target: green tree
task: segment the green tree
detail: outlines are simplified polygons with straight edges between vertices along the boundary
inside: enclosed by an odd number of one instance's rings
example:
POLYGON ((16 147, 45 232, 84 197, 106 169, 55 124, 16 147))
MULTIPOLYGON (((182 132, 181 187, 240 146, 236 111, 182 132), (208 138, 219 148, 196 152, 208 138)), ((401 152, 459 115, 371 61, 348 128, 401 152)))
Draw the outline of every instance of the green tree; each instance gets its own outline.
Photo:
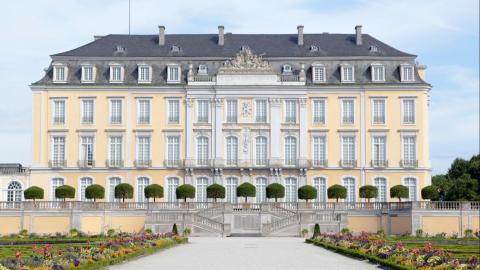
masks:
POLYGON ((185 203, 186 201, 187 203, 187 198, 191 198, 191 199, 195 198, 195 187, 191 185, 187 184, 184 184, 177 187, 176 192, 177 199, 183 199, 185 203))
POLYGON ((35 202, 36 199, 43 199, 44 197, 44 190, 41 188, 37 186, 32 186, 24 190, 24 198, 27 199, 31 199, 35 202))
POLYGON ((359 188, 359 194, 360 198, 366 198, 369 203, 370 201, 370 199, 375 198, 378 196, 378 188, 374 186, 370 185, 366 185, 359 188))
POLYGON ((76 198, 75 197, 75 188, 71 186, 67 185, 63 185, 58 187, 55 189, 55 197, 58 199, 62 199, 64 203, 65 202, 67 198, 72 199, 76 198))
POLYGON ((213 198, 215 203, 216 201, 217 203, 217 199, 224 199, 225 197, 225 187, 222 186, 222 185, 215 183, 213 184, 208 186, 206 191, 207 193, 207 198, 213 198))
POLYGON ((319 236, 321 232, 320 231, 320 227, 318 223, 316 223, 314 227, 314 230, 312 238, 315 238, 319 236))
POLYGON ((243 183, 237 187, 236 191, 237 193, 237 197, 244 197, 245 201, 246 204, 247 202, 247 198, 250 197, 255 197, 256 193, 256 189, 254 185, 250 183, 246 182, 243 183))
POLYGON ((174 223, 172 229, 173 236, 174 235, 178 235, 178 231, 176 223, 174 223))
POLYGON ((336 201, 337 203, 339 199, 345 199, 347 196, 347 190, 344 186, 336 184, 331 186, 327 189, 327 195, 329 199, 336 199, 336 201))
POLYGON ((476 179, 476 180, 480 181, 480 154, 472 157, 469 162, 469 166, 467 171, 470 175, 472 179, 476 179))
POLYGON ((121 183, 116 186, 115 187, 115 193, 114 191, 115 198, 120 199, 122 199, 122 202, 125 202, 125 199, 129 199, 133 198, 133 190, 134 190, 133 186, 127 183, 121 183))
POLYGON ((95 203, 97 199, 103 199, 105 195, 105 188, 100 185, 96 184, 92 184, 85 189, 85 197, 88 199, 93 199, 95 203))
POLYGON ((469 168, 469 162, 461 158, 456 158, 451 165, 449 169, 447 174, 447 178, 451 180, 454 179, 461 177, 462 175, 466 174, 469 168))
POLYGON ((422 188, 421 193, 422 199, 426 200, 437 201, 438 201, 439 197, 439 194, 438 187, 434 186, 435 185, 432 185, 422 188))
POLYGON ((393 186, 390 190, 390 197, 393 198, 397 198, 399 201, 400 203, 402 198, 409 198, 409 188, 403 185, 395 185, 397 186, 393 186))
POLYGON ((317 189, 314 187, 310 185, 305 185, 299 188, 298 189, 298 198, 304 200, 308 203, 308 200, 312 200, 317 198, 317 189))
POLYGON ((153 184, 146 186, 144 190, 145 197, 148 199, 153 198, 153 199, 155 203, 156 198, 163 198, 164 194, 164 190, 162 186, 157 184, 153 184))
POLYGON ((284 186, 278 183, 272 183, 266 187, 266 197, 269 199, 275 198, 275 202, 277 202, 277 199, 282 198, 284 198, 285 194, 285 190, 284 186))
POLYGON ((480 200, 480 193, 478 180, 471 178, 469 174, 464 174, 459 178, 455 180, 455 184, 447 191, 446 196, 446 201, 473 201, 480 200))

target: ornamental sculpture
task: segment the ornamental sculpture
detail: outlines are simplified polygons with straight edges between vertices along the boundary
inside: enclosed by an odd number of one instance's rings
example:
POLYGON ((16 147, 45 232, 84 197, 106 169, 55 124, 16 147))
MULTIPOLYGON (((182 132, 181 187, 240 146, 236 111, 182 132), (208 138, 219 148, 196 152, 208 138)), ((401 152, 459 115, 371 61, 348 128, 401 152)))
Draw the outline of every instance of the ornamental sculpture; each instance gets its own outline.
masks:
POLYGON ((239 53, 237 53, 236 57, 230 60, 225 61, 223 67, 219 68, 219 73, 272 73, 274 72, 271 65, 267 61, 263 60, 262 56, 253 54, 251 50, 247 46, 243 46, 239 53))

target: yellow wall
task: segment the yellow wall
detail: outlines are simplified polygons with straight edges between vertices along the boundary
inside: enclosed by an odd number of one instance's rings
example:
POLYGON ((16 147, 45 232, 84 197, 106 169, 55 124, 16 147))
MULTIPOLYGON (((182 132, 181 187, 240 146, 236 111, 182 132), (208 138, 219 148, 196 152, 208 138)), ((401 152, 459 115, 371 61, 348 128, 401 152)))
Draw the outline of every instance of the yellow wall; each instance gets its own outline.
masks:
POLYGON ((391 234, 397 234, 399 235, 407 233, 412 233, 411 230, 412 232, 411 216, 399 216, 397 217, 391 217, 390 221, 391 227, 390 235, 391 234))
POLYGON ((15 216, 0 216, 0 225, 1 223, 0 230, 0 235, 4 235, 13 234, 19 233, 21 229, 21 217, 15 216))
POLYGON ((363 231, 364 232, 368 232, 372 233, 376 232, 380 229, 382 228, 381 225, 381 218, 379 217, 373 216, 349 216, 348 219, 348 228, 353 232, 358 233, 363 231))
POLYGON ((58 232, 63 233, 67 233, 71 229, 70 220, 70 216, 34 216, 33 219, 33 226, 35 233, 42 234, 54 234, 58 232))
POLYGON ((422 216, 422 228, 424 233, 432 235, 432 234, 445 233, 450 234, 454 233, 458 233, 459 227, 459 217, 453 217, 445 216, 441 217, 437 216, 433 217, 434 216, 422 216))
POLYGON ((103 232, 103 217, 101 216, 85 216, 81 218, 81 231, 88 234, 99 234, 103 232))
POLYGON ((124 232, 138 232, 144 229, 145 217, 141 216, 134 216, 126 217, 116 216, 112 216, 111 219, 111 228, 113 228, 116 230, 124 232))

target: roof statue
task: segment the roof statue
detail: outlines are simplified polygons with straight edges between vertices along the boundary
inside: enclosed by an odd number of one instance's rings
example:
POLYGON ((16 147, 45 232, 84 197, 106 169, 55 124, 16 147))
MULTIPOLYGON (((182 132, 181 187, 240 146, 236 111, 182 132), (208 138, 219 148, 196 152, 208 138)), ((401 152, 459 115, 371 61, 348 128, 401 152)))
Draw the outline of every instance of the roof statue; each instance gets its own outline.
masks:
POLYGON ((274 72, 271 65, 267 61, 263 60, 262 56, 254 54, 248 46, 242 46, 242 48, 236 55, 233 59, 225 61, 223 67, 219 68, 219 73, 272 73, 274 72))

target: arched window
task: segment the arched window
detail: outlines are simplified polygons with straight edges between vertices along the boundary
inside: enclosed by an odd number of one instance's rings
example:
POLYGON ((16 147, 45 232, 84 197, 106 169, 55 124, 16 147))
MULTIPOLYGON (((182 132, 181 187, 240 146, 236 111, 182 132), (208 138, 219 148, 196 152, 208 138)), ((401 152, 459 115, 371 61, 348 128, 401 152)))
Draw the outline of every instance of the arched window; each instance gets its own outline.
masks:
POLYGON ((387 200, 387 182, 386 178, 382 177, 375 177, 373 183, 374 186, 377 187, 378 191, 378 196, 377 194, 376 201, 379 202, 386 202, 387 200))
POLYGON ((315 177, 313 180, 313 184, 314 186, 317 190, 317 202, 326 202, 326 178, 324 177, 315 177))
POLYGON ((150 183, 150 179, 147 177, 138 177, 137 180, 137 201, 140 202, 145 202, 146 200, 144 191, 145 187, 149 185, 150 183))
POLYGON ((208 165, 209 155, 209 148, 208 137, 204 136, 202 136, 197 138, 197 165, 208 165))
POLYGON ((296 138, 292 136, 289 136, 285 138, 285 165, 295 165, 297 160, 297 142, 296 138))
POLYGON ((226 138, 226 165, 237 165, 238 159, 238 141, 237 137, 231 136, 230 136, 226 138))
POLYGON ((197 202, 207 202, 207 198, 206 189, 208 185, 208 178, 206 177, 198 177, 196 180, 196 196, 197 202))
POLYGON ((296 202, 297 200, 297 191, 298 187, 297 183, 297 179, 292 177, 287 177, 285 180, 285 188, 286 194, 285 198, 286 202, 296 202))
POLYGON ((61 187, 59 186, 65 185, 65 182, 63 178, 59 177, 56 177, 51 179, 51 188, 50 197, 52 201, 54 201, 61 200, 56 198, 55 193, 56 188, 61 187))
POLYGON ((408 177, 404 178, 404 184, 409 190, 409 200, 412 201, 416 201, 417 199, 417 179, 413 177, 408 177))
POLYGON ((237 178, 233 177, 227 177, 226 180, 226 201, 232 203, 237 203, 237 197, 236 190, 238 183, 238 182, 237 178))
POLYGON ((87 187, 93 184, 93 179, 89 177, 82 177, 80 180, 80 201, 86 201, 85 191, 86 187, 87 187))
POLYGON ((111 177, 108 179, 109 189, 109 197, 108 197, 110 202, 120 201, 118 200, 120 199, 115 199, 115 187, 122 182, 120 177, 111 177))
POLYGON ((263 177, 260 177, 256 178, 256 203, 262 203, 266 201, 266 194, 267 178, 263 177))
POLYGON ((266 165, 267 161, 267 138, 263 136, 258 136, 260 137, 256 137, 255 144, 255 155, 256 165, 266 165))
POLYGON ((167 201, 170 202, 176 202, 177 200, 176 193, 176 189, 179 185, 179 178, 175 177, 169 177, 167 180, 167 201))
POLYGON ((352 177, 346 177, 344 178, 343 179, 343 185, 347 190, 347 197, 345 201, 348 202, 353 202, 353 204, 356 200, 356 194, 355 179, 352 177))
POLYGON ((15 181, 11 181, 13 182, 10 182, 7 188, 7 201, 10 202, 17 202, 22 201, 22 186, 19 182, 15 181))

